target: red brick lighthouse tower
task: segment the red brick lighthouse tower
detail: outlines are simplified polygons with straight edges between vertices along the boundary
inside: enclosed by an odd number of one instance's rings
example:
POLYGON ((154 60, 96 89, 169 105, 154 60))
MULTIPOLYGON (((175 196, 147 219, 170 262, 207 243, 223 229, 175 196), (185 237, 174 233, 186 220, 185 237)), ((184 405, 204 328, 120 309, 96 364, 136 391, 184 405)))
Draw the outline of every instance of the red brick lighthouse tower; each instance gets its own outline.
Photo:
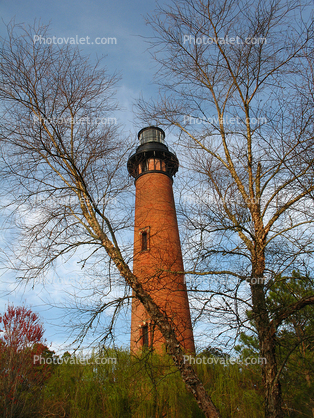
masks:
MULTIPOLYGON (((128 171, 135 179, 136 190, 133 271, 140 278, 143 288, 147 291, 173 324, 178 339, 184 351, 193 353, 195 351, 187 293, 183 272, 184 271, 175 206, 172 188, 173 178, 178 169, 179 163, 175 154, 170 151, 164 140, 165 134, 163 130, 157 127, 146 127, 138 133, 140 144, 128 162, 128 171)), ((134 298, 132 305, 131 332, 131 351, 136 352, 146 346, 156 349, 160 352, 163 350, 164 340, 159 330, 152 321, 142 304, 134 298)))

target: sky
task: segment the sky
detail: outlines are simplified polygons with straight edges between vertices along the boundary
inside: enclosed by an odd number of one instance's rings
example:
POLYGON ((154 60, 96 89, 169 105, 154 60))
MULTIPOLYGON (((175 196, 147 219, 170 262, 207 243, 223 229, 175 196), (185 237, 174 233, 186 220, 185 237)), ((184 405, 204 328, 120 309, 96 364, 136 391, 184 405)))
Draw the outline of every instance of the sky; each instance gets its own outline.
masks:
POLYGON ((80 44, 81 49, 93 59, 99 56, 106 56, 104 62, 110 73, 118 72, 122 78, 118 85, 118 100, 124 110, 120 119, 125 123, 127 128, 132 129, 136 132, 138 127, 132 113, 132 104, 140 95, 145 93, 145 97, 151 97, 157 89, 152 83, 155 64, 151 58, 148 49, 147 38, 153 34, 152 29, 145 23, 145 16, 153 12, 156 6, 155 1, 136 0, 131 2, 118 0, 114 2, 96 0, 92 1, 63 1, 57 0, 52 2, 35 0, 29 1, 12 1, 8 2, 0 0, 0 8, 1 18, 0 35, 4 36, 6 32, 4 25, 14 19, 18 23, 33 24, 34 20, 50 25, 50 35, 59 38, 85 38, 85 44, 80 44), (108 38, 115 39, 107 42, 108 38))
MULTIPOLYGON (((6 33, 6 25, 13 19, 18 23, 32 26, 35 20, 45 24, 49 24, 51 37, 62 38, 86 38, 85 45, 79 45, 84 53, 90 55, 90 59, 94 60, 100 56, 106 56, 104 62, 110 73, 118 72, 121 77, 117 90, 117 99, 122 109, 118 114, 118 121, 123 124, 125 132, 135 136, 137 132, 141 127, 134 116, 133 111, 134 102, 142 95, 147 99, 154 96, 157 92, 157 88, 153 85, 154 63, 147 49, 148 45, 145 39, 152 35, 152 30, 145 22, 145 15, 153 12, 156 6, 155 1, 139 0, 128 1, 124 0, 109 1, 99 0, 90 1, 78 0, 57 0, 53 1, 41 0, 6 1, 0 0, 0 36, 4 37, 6 33), (107 38, 114 38, 113 42, 107 38)), ((13 274, 7 273, 0 276, 0 313, 4 312, 9 303, 17 306, 23 304, 39 314, 45 329, 45 337, 48 343, 55 351, 60 352, 71 347, 73 339, 69 334, 69 329, 63 325, 67 323, 68 293, 73 293, 73 283, 79 268, 74 259, 65 265, 60 265, 56 274, 51 274, 51 280, 41 283, 17 286, 16 278, 13 274)), ((120 323, 117 334, 116 346, 129 346, 130 311, 127 311, 120 323)), ((87 343, 94 339, 91 334, 87 339, 87 343)), ((6 238, 2 235, 0 241, 6 238)))

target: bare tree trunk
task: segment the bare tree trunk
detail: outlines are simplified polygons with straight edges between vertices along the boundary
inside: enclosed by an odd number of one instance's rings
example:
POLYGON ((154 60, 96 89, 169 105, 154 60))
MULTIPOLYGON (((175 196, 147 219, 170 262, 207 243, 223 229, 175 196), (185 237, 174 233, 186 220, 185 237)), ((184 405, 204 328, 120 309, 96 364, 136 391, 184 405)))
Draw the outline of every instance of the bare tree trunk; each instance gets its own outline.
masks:
MULTIPOLYGON (((259 339, 260 353, 261 358, 265 360, 265 365, 262 361, 262 377, 265 390, 265 417, 274 418, 283 418, 281 388, 277 373, 277 361, 275 351, 275 334, 273 331, 266 304, 266 296, 264 290, 264 273, 265 267, 264 240, 257 238, 252 254, 252 278, 255 278, 254 283, 251 282, 252 300, 254 320, 259 339)), ((256 235, 258 237, 261 230, 261 228, 257 228, 256 235)))
POLYGON ((281 406, 281 389, 279 379, 277 382, 277 362, 275 352, 275 340, 271 328, 267 312, 265 306, 265 297, 262 284, 253 284, 252 286, 253 312, 259 339, 261 357, 266 360, 266 364, 262 364, 262 372, 263 382, 265 389, 265 416, 272 418, 279 418, 283 417, 281 406))

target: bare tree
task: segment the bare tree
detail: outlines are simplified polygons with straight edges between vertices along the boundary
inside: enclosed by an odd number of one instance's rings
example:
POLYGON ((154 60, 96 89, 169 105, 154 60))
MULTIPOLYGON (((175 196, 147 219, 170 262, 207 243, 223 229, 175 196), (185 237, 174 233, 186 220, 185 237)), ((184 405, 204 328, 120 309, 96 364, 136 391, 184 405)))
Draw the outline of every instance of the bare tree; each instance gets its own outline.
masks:
MULTIPOLYGON (((117 77, 110 77, 100 64, 92 65, 78 50, 71 47, 35 42, 39 37, 46 38, 50 35, 46 27, 26 28, 9 25, 7 40, 3 40, 0 52, 0 97, 3 101, 1 127, 3 193, 5 197, 6 210, 12 210, 11 219, 16 222, 18 234, 11 244, 14 250, 10 257, 21 278, 35 281, 42 277, 61 258, 76 254, 84 264, 94 256, 99 256, 96 262, 103 263, 104 277, 109 275, 108 265, 112 264, 114 275, 122 276, 163 334, 169 350, 187 387, 191 391, 207 417, 219 417, 218 413, 192 367, 184 361, 183 353, 171 323, 147 292, 143 288, 140 281, 131 271, 127 263, 128 252, 123 248, 123 228, 129 224, 129 219, 125 211, 129 179, 126 173, 126 156, 129 143, 122 138, 117 125, 107 121, 114 120, 114 113, 117 108, 113 100, 113 90, 117 77)), ((121 299, 110 303, 102 303, 91 314, 87 330, 107 306, 120 306, 121 299)))
MULTIPOLYGON (((294 304, 282 307, 274 314, 269 313, 265 300, 278 274, 290 272, 294 268, 304 269, 312 267, 313 241, 313 61, 313 26, 307 4, 297 1, 279 1, 189 0, 185 1, 175 0, 165 8, 160 7, 148 21, 155 30, 156 36, 151 42, 153 58, 159 63, 157 81, 161 88, 160 99, 155 102, 139 101, 139 109, 143 120, 163 126, 178 128, 179 135, 178 144, 182 146, 182 159, 188 168, 186 186, 182 194, 185 227, 192 232, 189 238, 190 274, 209 279, 207 285, 204 280, 194 287, 198 318, 220 324, 217 334, 233 329, 237 331, 249 326, 246 311, 252 311, 251 319, 259 339, 260 354, 267 362, 261 366, 265 390, 265 416, 270 417, 283 417, 280 374, 276 356, 276 332, 286 318, 307 305, 314 303, 314 295, 296 300, 294 304)), ((230 339, 230 331, 225 337, 230 339)))

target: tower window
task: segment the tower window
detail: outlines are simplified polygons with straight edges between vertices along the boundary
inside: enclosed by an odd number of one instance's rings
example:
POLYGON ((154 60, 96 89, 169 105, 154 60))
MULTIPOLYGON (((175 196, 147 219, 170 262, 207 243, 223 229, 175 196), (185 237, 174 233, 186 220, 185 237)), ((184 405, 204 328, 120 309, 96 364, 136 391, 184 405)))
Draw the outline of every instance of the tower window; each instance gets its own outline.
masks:
POLYGON ((149 158, 139 163, 136 169, 136 175, 139 175, 144 173, 148 171, 161 171, 165 172, 167 171, 166 166, 166 164, 164 160, 159 158, 149 158))
POLYGON ((148 233, 147 231, 143 231, 142 234, 142 251, 144 251, 148 249, 148 233))
POLYGON ((160 171, 161 170, 161 166, 160 159, 155 159, 155 170, 159 170, 160 171))
POLYGON ((143 347, 148 347, 149 345, 149 339, 148 326, 147 324, 142 326, 142 337, 143 347))
POLYGON ((143 228, 139 231, 140 237, 140 243, 139 241, 140 247, 140 251, 148 251, 150 248, 150 237, 149 235, 150 229, 149 225, 148 227, 143 228))

